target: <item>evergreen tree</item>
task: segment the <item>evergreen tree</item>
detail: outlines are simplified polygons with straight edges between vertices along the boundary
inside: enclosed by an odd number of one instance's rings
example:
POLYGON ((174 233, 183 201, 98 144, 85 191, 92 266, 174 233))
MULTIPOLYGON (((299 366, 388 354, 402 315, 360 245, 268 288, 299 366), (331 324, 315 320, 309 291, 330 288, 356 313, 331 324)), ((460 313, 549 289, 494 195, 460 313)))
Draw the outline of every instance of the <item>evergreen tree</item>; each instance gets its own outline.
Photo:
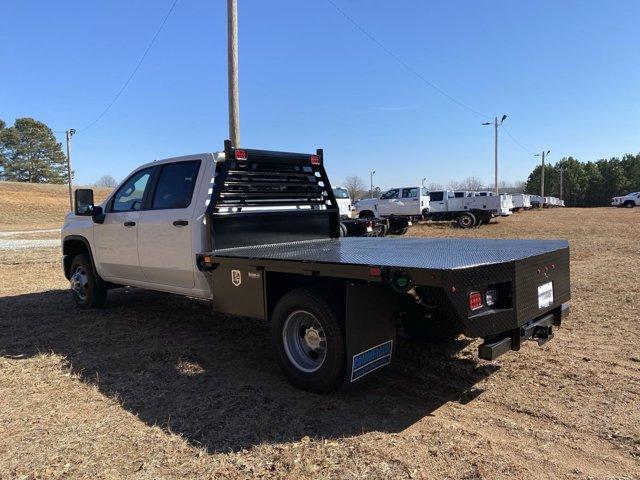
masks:
POLYGON ((7 128, 5 122, 0 120, 0 178, 4 180, 37 183, 63 183, 67 182, 66 158, 61 146, 57 141, 50 128, 43 123, 31 118, 18 118, 13 126, 7 128))

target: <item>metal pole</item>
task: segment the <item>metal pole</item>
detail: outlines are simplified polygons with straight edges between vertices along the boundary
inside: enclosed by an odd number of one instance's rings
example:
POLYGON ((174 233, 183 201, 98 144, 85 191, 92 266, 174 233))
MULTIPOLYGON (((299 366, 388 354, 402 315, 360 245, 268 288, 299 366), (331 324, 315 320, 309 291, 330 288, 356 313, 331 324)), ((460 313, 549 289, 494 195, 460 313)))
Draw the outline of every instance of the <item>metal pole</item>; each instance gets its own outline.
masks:
POLYGON ((66 138, 67 165, 68 175, 68 187, 69 199, 70 211, 74 211, 73 204, 72 181, 71 155, 70 157, 70 147, 72 132, 74 130, 68 130, 65 132, 66 138))
POLYGON ((239 105, 238 68, 237 35, 237 0, 227 0, 228 28, 228 92, 229 114, 229 135, 233 147, 240 147, 239 105))
POLYGON ((498 124, 497 117, 495 117, 494 120, 495 138, 494 142, 495 170, 494 175, 495 173, 495 194, 499 197, 498 176, 498 124))
POLYGON ((563 196, 563 168, 560 168, 560 191, 559 196, 560 194, 560 200, 562 200, 563 196))
POLYGON ((543 151, 541 156, 542 160, 541 182, 541 195, 542 199, 540 204, 540 208, 542 208, 544 204, 544 196, 545 190, 544 192, 545 184, 544 186, 545 176, 545 151, 543 151))

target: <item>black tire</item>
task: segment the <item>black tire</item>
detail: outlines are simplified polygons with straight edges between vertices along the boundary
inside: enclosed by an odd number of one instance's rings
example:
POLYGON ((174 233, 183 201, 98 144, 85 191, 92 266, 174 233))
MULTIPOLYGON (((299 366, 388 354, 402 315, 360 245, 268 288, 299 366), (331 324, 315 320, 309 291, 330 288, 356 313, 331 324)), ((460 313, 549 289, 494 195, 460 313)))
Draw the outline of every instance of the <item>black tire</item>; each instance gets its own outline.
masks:
POLYGON ((438 341, 449 340, 457 338, 461 332, 458 325, 442 316, 436 312, 429 312, 419 305, 415 304, 409 307, 402 318, 402 328, 411 338, 421 341, 438 341))
POLYGON ((427 220, 427 219, 429 215, 429 210, 427 209, 423 209, 421 213, 422 213, 422 220, 427 220))
POLYGON ((477 222, 475 215, 470 212, 464 212, 458 217, 456 222, 459 227, 464 229, 469 228, 476 226, 477 222))
POLYGON ((375 216, 373 212, 368 210, 364 210, 366 211, 361 211, 359 214, 359 218, 374 218, 375 216))
POLYGON ((70 274, 71 292, 74 300, 77 306, 82 309, 97 308, 104 306, 107 296, 107 289, 103 281, 94 271, 91 260, 88 254, 79 254, 74 257, 71 263, 70 274))
POLYGON ((342 223, 340 223, 339 233, 340 237, 347 237, 347 230, 346 226, 342 223))
POLYGON ((635 202, 631 201, 627 201, 624 203, 624 207, 627 208, 634 208, 635 206, 635 202))
POLYGON ((406 234, 407 230, 408 232, 408 227, 405 227, 403 228, 389 232, 393 235, 397 235, 398 236, 406 234))
MULTIPOLYGON (((277 353, 278 362, 287 380, 296 387, 308 391, 318 393, 325 393, 335 390, 344 381, 345 369, 345 343, 342 325, 334 311, 321 295, 306 289, 296 289, 286 294, 278 302, 271 317, 271 338, 277 353), (325 341, 325 349, 324 358, 317 368, 313 366, 313 362, 319 359, 310 357, 308 359, 312 366, 305 371, 302 367, 302 363, 296 363, 296 354, 290 342, 286 340, 289 329, 289 322, 294 322, 297 315, 310 315, 320 324, 325 341)), ((308 329, 303 336, 299 329, 300 337, 305 340, 297 340, 301 343, 306 340, 308 329)))

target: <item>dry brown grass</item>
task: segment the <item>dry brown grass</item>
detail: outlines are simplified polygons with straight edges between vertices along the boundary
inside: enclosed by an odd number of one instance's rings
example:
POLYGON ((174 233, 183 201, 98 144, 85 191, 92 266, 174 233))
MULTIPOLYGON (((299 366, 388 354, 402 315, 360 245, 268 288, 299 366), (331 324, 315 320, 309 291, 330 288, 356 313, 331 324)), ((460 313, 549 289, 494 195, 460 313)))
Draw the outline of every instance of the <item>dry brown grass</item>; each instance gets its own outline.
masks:
MULTIPOLYGON (((43 184, 32 184, 16 182, 6 182, 0 181, 0 231, 6 231, 40 229, 59 228, 63 222, 65 214, 69 211, 68 189, 67 185, 43 184)), ((105 198, 112 189, 94 188, 95 201, 98 202, 105 198)))
POLYGON ((560 478, 603 479, 640 478, 640 353, 637 345, 640 294, 640 210, 576 209, 521 213, 477 230, 463 231, 443 225, 421 225, 411 229, 410 235, 569 238, 572 258, 573 312, 554 340, 540 349, 532 343, 491 363, 476 359, 477 342, 462 338, 450 343, 432 345, 400 340, 398 361, 382 374, 349 391, 321 397, 296 390, 283 380, 269 346, 266 326, 261 322, 212 314, 209 304, 168 295, 132 290, 113 291, 106 309, 88 312, 74 309, 59 267, 59 250, 0 254, 0 478, 247 478, 252 476, 291 478, 560 478))

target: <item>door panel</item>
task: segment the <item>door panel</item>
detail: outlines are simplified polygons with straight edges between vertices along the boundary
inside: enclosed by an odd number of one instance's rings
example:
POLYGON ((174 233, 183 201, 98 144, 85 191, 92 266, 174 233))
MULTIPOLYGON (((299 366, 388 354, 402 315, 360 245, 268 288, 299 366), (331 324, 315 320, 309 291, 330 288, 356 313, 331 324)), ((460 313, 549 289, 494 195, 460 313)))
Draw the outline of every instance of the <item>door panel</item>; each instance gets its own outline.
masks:
POLYGON ((150 209, 142 212, 138 233, 138 254, 143 274, 148 282, 174 287, 191 288, 195 286, 194 274, 195 264, 192 241, 194 203, 192 200, 201 161, 195 160, 163 165, 153 192, 153 198, 150 204, 150 209))
POLYGON ((415 187, 411 188, 402 188, 401 198, 398 204, 398 214, 405 215, 417 215, 421 213, 420 205, 419 188, 415 187))
POLYGON ((106 279, 116 278, 120 279, 140 281, 144 280, 138 257, 137 238, 141 210, 146 199, 146 195, 155 167, 151 167, 133 173, 118 190, 108 204, 104 224, 96 224, 94 228, 94 240, 96 247, 96 257, 100 274, 106 279))
POLYGON ((107 213, 103 224, 94 224, 94 240, 96 248, 96 257, 100 270, 100 274, 104 279, 116 278, 142 281, 144 279, 138 258, 137 241, 138 222, 140 217, 140 212, 113 212, 107 213), (133 226, 125 226, 124 223, 135 222, 133 226))

